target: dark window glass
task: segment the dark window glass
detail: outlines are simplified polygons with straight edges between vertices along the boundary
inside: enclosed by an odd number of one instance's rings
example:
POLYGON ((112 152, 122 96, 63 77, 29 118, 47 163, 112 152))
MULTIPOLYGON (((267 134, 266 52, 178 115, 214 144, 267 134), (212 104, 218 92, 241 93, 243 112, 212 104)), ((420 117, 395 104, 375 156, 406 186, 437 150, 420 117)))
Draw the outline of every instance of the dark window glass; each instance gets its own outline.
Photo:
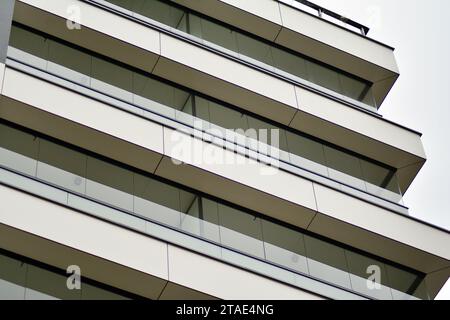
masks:
POLYGON ((409 295, 414 296, 421 299, 429 299, 426 288, 423 278, 415 274, 393 266, 387 265, 387 272, 389 280, 389 284, 392 289, 394 299, 399 299, 403 300, 409 298, 405 294, 409 295))
MULTIPOLYGON (((22 148, 33 136, 31 146, 37 148, 38 160, 37 174, 39 178, 68 190, 84 194, 94 199, 136 214, 150 221, 159 222, 245 253, 249 255, 258 257, 298 272, 309 274, 313 276, 373 297, 388 299, 401 299, 413 297, 428 298, 422 275, 414 273, 342 247, 337 243, 306 234, 302 231, 250 213, 204 197, 198 194, 123 167, 62 145, 21 131, 0 123, 0 141, 3 152, 11 152, 10 164, 16 171, 27 172, 16 159, 27 158, 26 154, 33 156, 29 148, 22 148), (367 288, 368 271, 369 266, 378 266, 380 270, 380 282, 383 287, 375 292, 367 288), (18 151, 13 153, 10 149, 18 151)), ((15 265, 12 261, 0 260, 0 286, 0 296, 9 290, 17 295, 22 294, 26 297, 43 299, 57 297, 72 298, 61 287, 59 277, 34 268, 24 286, 21 271, 16 274, 11 274, 7 280, 4 275, 15 265), (23 291, 20 286, 29 288, 23 291)), ((101 290, 94 290, 85 294, 90 297, 100 294, 101 290)))
POLYGON ((220 233, 222 244, 235 248, 252 255, 264 258, 264 251, 262 239, 262 227, 260 218, 251 215, 224 205, 220 204, 218 206, 220 226, 220 233))
POLYGON ((392 300, 393 298, 391 290, 389 287, 389 282, 386 265, 378 260, 366 256, 347 250, 345 252, 349 267, 352 289, 358 292, 384 300, 392 300), (368 279, 372 276, 376 276, 374 279, 368 279), (373 273, 379 271, 379 274, 373 273), (380 286, 376 286, 377 282, 380 286))
POLYGON ((71 300, 75 299, 88 300, 106 300, 128 299, 121 295, 107 290, 82 280, 81 286, 81 290, 69 290, 67 287, 67 276, 63 273, 57 273, 48 269, 13 258, 4 254, 0 254, 0 300, 53 300, 58 299, 71 300))
POLYGON ((89 156, 87 160, 87 170, 86 193, 87 195, 126 210, 133 210, 133 173, 120 167, 89 156))
POLYGON ((81 299, 81 290, 69 290, 67 287, 67 277, 63 275, 54 273, 45 269, 31 265, 28 265, 27 270, 26 293, 25 300, 50 300, 57 299, 72 300, 76 299, 77 300, 81 299))
POLYGON ((327 280, 344 287, 351 288, 349 271, 344 249, 327 242, 321 240, 307 235, 305 235, 305 244, 309 270, 310 274, 321 279, 327 280))
POLYGON ((78 72, 85 75, 90 76, 91 72, 92 56, 88 54, 76 49, 52 40, 47 40, 49 44, 49 55, 48 59, 52 62, 78 72))
POLYGON ((275 223, 264 220, 262 221, 263 229, 264 244, 266 259, 273 262, 290 268, 303 273, 308 273, 308 268, 306 258, 306 253, 303 234, 279 225, 275 223))
POLYGON ((349 76, 330 67, 292 53, 286 49, 281 49, 258 38, 249 36, 231 27, 225 26, 212 20, 202 17, 159 0, 137 1, 107 0, 112 3, 172 27, 178 29, 222 47, 264 63, 339 93, 372 106, 375 106, 370 85, 363 81, 349 76))
POLYGON ((36 174, 37 162, 39 143, 39 139, 33 135, 5 126, 0 126, 0 164, 6 167, 14 169, 33 176, 36 174))
MULTIPOLYGON (((193 125, 193 118, 185 115, 189 114, 209 122, 218 127, 229 129, 244 129, 241 133, 253 138, 265 138, 261 134, 263 128, 267 133, 267 142, 272 145, 271 130, 279 130, 278 146, 281 150, 292 153, 283 158, 288 158, 291 163, 305 169, 313 171, 372 194, 395 201, 401 201, 401 193, 394 170, 363 159, 346 151, 333 147, 289 129, 284 129, 279 126, 256 117, 244 111, 242 112, 202 97, 155 79, 150 76, 96 56, 68 46, 55 40, 49 40, 14 25, 10 43, 29 53, 38 52, 45 47, 49 60, 36 62, 39 66, 44 62, 45 68, 65 78, 91 87, 96 90, 151 110, 156 113, 193 125), (398 196, 380 189, 396 192, 398 196), (327 166, 329 169, 317 165, 327 166)), ((247 42, 249 53, 253 50, 272 57, 277 56, 280 63, 289 63, 298 65, 299 70, 308 71, 309 76, 325 79, 329 86, 336 86, 340 83, 350 84, 354 80, 333 72, 321 66, 317 67, 309 62, 295 61, 298 57, 290 55, 271 47, 255 48, 261 44, 248 37, 241 41, 247 42)), ((29 168, 28 172, 32 175, 34 163, 25 163, 29 168)), ((32 65, 33 55, 22 57, 32 65)), ((363 92, 365 88, 361 87, 353 92, 363 92)), ((131 6, 138 7, 144 5, 136 2, 131 6)), ((221 33, 228 29, 220 27, 221 33)), ((8 157, 3 161, 6 165, 8 157)), ((18 55, 24 56, 23 52, 18 55)))
POLYGON ((25 296, 26 274, 27 269, 27 265, 17 260, 0 254, 0 300, 22 300, 25 296))
POLYGON ((43 59, 48 60, 48 40, 44 37, 21 28, 18 28, 13 26, 11 30, 10 39, 9 45, 15 48, 18 48, 31 54, 35 56, 43 59))

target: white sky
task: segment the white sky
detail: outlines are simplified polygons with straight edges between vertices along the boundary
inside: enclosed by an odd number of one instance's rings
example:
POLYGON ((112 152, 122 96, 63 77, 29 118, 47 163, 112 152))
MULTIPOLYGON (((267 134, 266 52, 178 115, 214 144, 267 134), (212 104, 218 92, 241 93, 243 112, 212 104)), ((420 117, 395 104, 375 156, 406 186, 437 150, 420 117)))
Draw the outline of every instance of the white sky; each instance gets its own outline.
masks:
MULTIPOLYGON (((422 139, 428 159, 425 165, 404 197, 405 204, 410 207, 411 215, 450 230, 450 171, 447 167, 450 163, 450 145, 448 140, 450 136, 450 20, 447 15, 450 10, 450 1, 444 0, 312 0, 316 3, 370 27, 369 36, 396 48, 395 54, 400 70, 400 77, 380 109, 382 116, 423 133, 422 139)), ((437 298, 450 300, 450 280, 437 298)))

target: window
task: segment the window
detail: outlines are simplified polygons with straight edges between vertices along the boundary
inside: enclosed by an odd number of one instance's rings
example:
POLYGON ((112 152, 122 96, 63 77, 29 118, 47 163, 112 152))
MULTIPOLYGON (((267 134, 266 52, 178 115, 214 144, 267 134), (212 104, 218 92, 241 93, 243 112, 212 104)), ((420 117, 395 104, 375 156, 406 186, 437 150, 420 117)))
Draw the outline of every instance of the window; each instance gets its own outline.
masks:
MULTIPOLYGON (((299 167, 336 180, 352 187, 395 202, 401 201, 401 192, 394 169, 363 158, 348 151, 318 140, 296 131, 260 118, 246 111, 236 109, 220 102, 200 96, 195 93, 160 80, 155 77, 99 56, 65 44, 55 39, 46 39, 36 33, 14 24, 10 43, 21 53, 13 52, 14 56, 19 55, 19 59, 33 65, 35 59, 39 59, 36 63, 39 68, 44 61, 44 69, 70 80, 124 101, 138 105, 142 109, 146 109, 190 125, 195 124, 193 116, 211 123, 211 127, 224 129, 255 129, 248 136, 255 138, 261 129, 267 130, 267 142, 272 144, 270 130, 279 129, 279 148, 290 155, 283 154, 283 159, 299 167), (46 60, 33 56, 33 52, 43 56, 42 47, 46 50, 46 60)), ((308 74, 326 79, 330 86, 352 83, 354 79, 346 78, 321 66, 317 68, 307 61, 299 60, 299 65, 295 61, 298 57, 287 54, 287 59, 281 58, 286 54, 271 47, 264 48, 272 57, 278 57, 283 61, 298 65, 299 69, 310 68, 308 74)), ((33 164, 26 160, 24 165, 29 167, 29 172, 33 172, 33 164)), ((250 53, 255 40, 248 37, 250 53)), ((359 86, 355 94, 363 93, 365 87, 359 86)), ((227 30, 220 27, 221 32, 227 30)), ((207 129, 206 124, 202 128, 207 129)))
POLYGON ((137 1, 107 0, 112 3, 139 14, 195 36, 211 43, 266 64, 334 91, 340 94, 374 107, 375 103, 369 83, 346 74, 331 67, 295 53, 291 53, 288 49, 281 48, 256 37, 247 35, 231 26, 226 26, 211 19, 201 17, 187 9, 182 9, 174 5, 163 2, 159 0, 137 1))
POLYGON ((85 277, 83 279, 80 290, 69 290, 67 287, 67 276, 64 270, 57 270, 54 268, 23 261, 19 257, 13 258, 1 251, 0 256, 0 300, 54 300, 58 299, 71 300, 119 300, 128 299, 127 297, 102 287, 93 281, 85 277))
POLYGON ((262 258, 264 258, 264 249, 262 239, 262 227, 260 218, 251 215, 224 205, 220 204, 218 205, 219 211, 220 231, 221 241, 224 245, 235 248, 248 254, 262 258))
MULTIPOLYGON (((298 273, 311 275, 317 278, 373 297, 387 299, 419 298, 428 299, 427 290, 421 274, 372 257, 327 239, 321 238, 305 231, 265 217, 242 208, 233 207, 220 200, 213 200, 209 197, 136 170, 96 156, 85 151, 75 149, 57 142, 16 129, 1 122, 0 127, 0 151, 2 155, 9 152, 9 168, 25 173, 30 169, 23 165, 25 158, 37 164, 37 170, 28 174, 81 196, 86 195, 91 199, 123 210, 115 213, 123 216, 122 223, 133 227, 137 218, 131 215, 139 215, 141 224, 156 222, 246 254, 278 265, 298 273), (368 267, 373 265, 380 267, 381 290, 373 291, 367 288, 368 267)), ((23 294, 22 271, 18 270, 7 283, 0 281, 0 298, 5 288, 15 294, 23 294)), ((52 278, 48 288, 28 293, 30 297, 50 298, 59 290, 58 277, 50 274, 42 274, 42 280, 46 277, 52 278)), ((14 263, 8 260, 4 264, 6 268, 0 268, 0 277, 14 263)), ((43 283, 38 279, 28 286, 32 288, 42 287, 43 283)), ((96 212, 102 217, 108 217, 101 212, 96 212)), ((57 297, 62 296, 66 293, 60 292, 57 297)), ((3 161, 0 165, 5 166, 3 161)))
POLYGON ((321 240, 307 235, 305 235, 305 243, 308 265, 310 274, 318 278, 323 279, 347 288, 351 289, 350 279, 348 267, 344 249, 327 242, 321 240))
POLYGON ((262 221, 263 229, 264 244, 266 259, 275 263, 285 266, 303 273, 308 273, 308 270, 304 240, 304 236, 300 233, 275 223, 265 220, 262 221))

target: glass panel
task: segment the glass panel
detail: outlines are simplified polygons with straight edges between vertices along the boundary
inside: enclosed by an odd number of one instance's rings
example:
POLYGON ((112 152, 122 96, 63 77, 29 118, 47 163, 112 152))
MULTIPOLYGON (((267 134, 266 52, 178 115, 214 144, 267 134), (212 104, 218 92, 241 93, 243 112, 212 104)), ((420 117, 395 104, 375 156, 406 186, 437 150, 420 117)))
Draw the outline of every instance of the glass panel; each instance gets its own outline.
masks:
POLYGON ((395 300, 408 298, 405 294, 413 296, 422 299, 429 299, 425 286, 421 285, 423 281, 423 277, 419 277, 419 276, 410 272, 389 265, 387 268, 387 272, 389 280, 389 284, 392 289, 392 293, 395 300))
POLYGON ((320 279, 323 279, 347 288, 351 289, 350 278, 344 249, 327 242, 306 235, 304 236, 309 270, 310 275, 314 276, 320 279))
POLYGON ((401 291, 395 289, 391 289, 394 300, 420 300, 418 299, 427 300, 432 300, 429 295, 427 289, 426 283, 423 279, 421 282, 417 283, 417 287, 414 292, 411 292, 405 293, 401 291))
POLYGON ((64 275, 57 274, 33 265, 28 265, 27 279, 26 284, 27 288, 26 295, 27 300, 53 299, 55 298, 67 300, 80 299, 81 297, 81 290, 69 290, 67 287, 67 277, 64 275))
POLYGON ((94 57, 92 59, 92 75, 91 84, 92 88, 109 94, 117 98, 132 102, 132 81, 133 75, 132 71, 126 69, 113 63, 94 57))
POLYGON ((323 66, 313 62, 308 61, 306 62, 309 80, 317 84, 334 91, 338 92, 342 92, 339 76, 337 72, 327 68, 323 66))
POLYGON ((288 131, 287 136, 288 151, 294 154, 323 165, 327 165, 326 164, 323 145, 311 139, 306 138, 288 131))
POLYGON ((34 159, 38 159, 38 146, 39 148, 38 138, 34 135, 25 132, 2 124, 0 127, 0 146, 23 155, 34 159))
POLYGON ((37 172, 37 177, 46 180, 73 191, 84 194, 86 190, 86 167, 87 157, 86 155, 46 140, 40 139, 39 160, 37 172))
POLYGON ((188 18, 189 14, 187 13, 183 13, 182 17, 179 22, 175 29, 177 29, 184 32, 189 33, 188 26, 190 27, 190 25, 188 23, 188 18))
MULTIPOLYGON (((378 186, 396 193, 400 195, 400 192, 398 184, 397 177, 394 170, 391 170, 375 164, 361 159, 361 164, 364 176, 364 180, 376 186, 378 186)), ((374 192, 377 190, 368 190, 374 192)))
POLYGON ((123 296, 107 290, 85 283, 82 284, 81 295, 81 299, 84 300, 129 300, 129 299, 123 296))
POLYGON ((261 120, 247 115, 248 124, 248 128, 256 130, 257 136, 262 142, 266 142, 263 140, 267 140, 267 144, 278 144, 279 148, 283 150, 288 150, 288 144, 286 130, 280 128, 267 122, 261 120), (278 141, 272 141, 272 134, 271 130, 278 130, 278 141))
POLYGON ((238 52, 238 49, 236 41, 236 33, 228 28, 222 26, 213 22, 200 18, 190 14, 189 17, 189 23, 193 20, 197 20, 192 24, 200 24, 201 28, 201 38, 235 52, 238 52))
POLYGON ((170 5, 160 1, 148 1, 143 0, 139 1, 135 1, 135 4, 133 10, 141 15, 145 16, 174 28, 176 28, 180 25, 180 21, 182 20, 184 13, 183 11, 170 5))
POLYGON ((135 9, 134 7, 134 3, 138 2, 135 0, 108 0, 108 2, 112 3, 118 6, 122 7, 126 9, 131 10, 135 9))
POLYGON ((48 42, 46 38, 35 33, 31 32, 27 30, 13 25, 11 29, 10 40, 9 44, 13 47, 18 48, 27 52, 37 57, 47 60, 48 58, 48 42))
POLYGON ((5 125, 0 125, 0 164, 4 166, 33 176, 36 174, 36 170, 38 153, 39 141, 35 136, 5 125))
POLYGON ((25 300, 61 300, 57 298, 48 294, 46 294, 42 292, 28 288, 26 288, 25 291, 25 300))
MULTIPOLYGON (((254 129, 251 136, 256 137, 260 129, 279 130, 279 149, 293 153, 284 158, 300 167, 337 180, 351 186, 391 201, 400 202, 402 198, 395 173, 374 163, 361 159, 347 151, 328 146, 324 148, 323 143, 304 136, 300 133, 281 128, 268 122, 204 98, 196 97, 192 93, 152 78, 148 75, 135 72, 118 64, 98 58, 51 40, 32 40, 30 45, 23 38, 35 36, 27 31, 23 30, 25 36, 21 36, 22 29, 14 26, 18 34, 13 36, 12 43, 32 53, 42 46, 39 41, 48 46, 51 62, 47 65, 51 70, 80 83, 91 83, 92 88, 138 105, 151 111, 174 118, 183 123, 193 125, 193 118, 185 114, 193 115, 211 123, 211 127, 219 127, 233 129, 254 129), (93 79, 87 76, 92 73, 93 79), (398 196, 388 191, 396 192, 398 196), (329 169, 321 166, 326 165, 329 169)), ((310 61, 305 64, 304 59, 265 44, 262 48, 252 47, 261 45, 254 38, 239 36, 249 54, 260 54, 277 57, 277 63, 291 64, 298 67, 300 73, 306 73, 305 65, 313 73, 308 76, 326 79, 337 90, 338 82, 342 83, 348 94, 359 95, 367 90, 367 84, 342 74, 335 78, 335 72, 310 61)), ((231 33, 229 29, 218 26, 218 31, 208 30, 214 37, 221 33, 231 33)), ((141 1, 134 1, 132 8, 142 8, 145 4, 141 1)), ((4 163, 14 158, 14 154, 4 155, 4 163)), ((33 174, 33 164, 29 163, 29 168, 23 168, 28 173, 33 174)), ((198 18, 200 27, 203 28, 203 19, 192 16, 193 21, 198 18)), ((267 131, 270 144, 270 131, 267 131)), ((26 158, 17 161, 27 162, 26 158)), ((255 143, 251 147, 255 148, 257 142, 251 141, 255 143)))
POLYGON ((89 156, 87 160, 87 171, 86 194, 96 199, 102 200, 117 207, 133 211, 133 176, 132 172, 98 159, 89 156))
POLYGON ((370 86, 364 82, 355 79, 343 74, 340 74, 340 79, 342 86, 343 91, 342 93, 347 96, 358 101, 361 101, 369 105, 373 106, 374 104, 372 100, 372 92, 370 86))
POLYGON ((86 283, 82 277, 81 290, 69 290, 67 287, 67 276, 62 273, 56 273, 43 267, 39 267, 33 264, 25 263, 18 259, 12 258, 0 253, 0 300, 45 300, 68 299, 82 299, 86 300, 101 299, 126 299, 126 297, 86 283))
POLYGON ((214 119, 211 118, 210 113, 210 101, 200 97, 196 96, 192 97, 195 101, 195 112, 194 116, 203 120, 213 123, 215 123, 214 119))
POLYGON ((24 299, 25 295, 26 273, 27 265, 18 260, 5 256, 0 254, 0 300, 20 300, 24 299))
POLYGON ((83 85, 90 85, 90 80, 92 57, 88 54, 74 48, 59 43, 52 40, 48 40, 49 44, 49 62, 47 68, 48 71, 59 75, 83 85))
POLYGON ((171 226, 180 227, 180 222, 181 218, 180 213, 180 190, 174 187, 136 173, 134 173, 134 211, 146 217, 171 226))
POLYGON ((187 22, 188 20, 187 29, 187 33, 188 33, 197 37, 201 39, 203 39, 202 30, 202 19, 199 17, 193 14, 189 13, 187 17, 188 17, 187 22))
POLYGON ((213 123, 222 127, 226 129, 247 129, 248 126, 245 115, 240 112, 222 106, 216 103, 197 97, 196 98, 196 115, 201 118, 205 120, 213 123), (204 116, 205 118, 200 117, 204 116))
POLYGON ((219 210, 220 232, 221 240, 222 244, 239 250, 257 257, 264 258, 264 252, 262 238, 262 228, 260 219, 251 215, 224 205, 220 204, 218 206, 219 210))
POLYGON ((265 220, 263 220, 262 223, 263 228, 264 244, 266 259, 273 262, 290 268, 303 273, 308 273, 308 270, 303 235, 300 233, 293 230, 265 220))
POLYGON ((345 252, 348 262, 352 287, 356 291, 375 298, 383 300, 393 300, 390 288, 388 287, 389 283, 387 275, 387 270, 385 264, 377 260, 347 250, 345 252), (369 277, 375 272, 371 268, 376 268, 375 271, 376 272, 380 271, 379 276, 379 286, 376 286, 374 282, 369 280, 369 277))
POLYGON ((271 46, 261 41, 256 40, 248 36, 238 33, 237 32, 237 37, 238 51, 239 53, 272 66, 274 65, 274 62, 271 49, 271 46))
POLYGON ((304 79, 308 79, 308 75, 306 67, 306 60, 303 58, 295 55, 288 52, 275 47, 272 47, 271 51, 274 62, 274 66, 282 70, 304 79))
POLYGON ((218 220, 218 210, 217 203, 201 197, 195 196, 189 207, 186 215, 182 215, 182 229, 199 236, 208 239, 217 243, 220 243, 218 220))
POLYGON ((146 98, 177 110, 182 110, 191 94, 187 92, 161 82, 139 73, 133 72, 133 93, 141 97, 146 98))
POLYGON ((357 157, 344 152, 337 149, 326 146, 324 146, 325 155, 328 167, 336 170, 329 170, 329 176, 333 178, 343 182, 351 186, 353 186, 362 190, 366 190, 366 187, 363 181, 364 178, 362 174, 361 166, 360 161, 357 157))
MULTIPOLYGON (((373 258, 344 249, 337 244, 330 241, 317 239, 309 235, 304 235, 303 231, 283 226, 238 209, 204 198, 199 195, 137 173, 109 162, 85 155, 80 152, 0 124, 0 145, 8 147, 1 150, 13 153, 9 148, 31 155, 36 152, 24 147, 32 141, 31 146, 41 145, 38 154, 39 161, 38 175, 41 179, 58 184, 67 189, 83 191, 73 184, 77 177, 82 180, 86 177, 86 194, 95 199, 135 212, 143 217, 163 223, 224 245, 231 248, 284 266, 296 271, 308 274, 380 299, 397 299, 428 298, 426 287, 422 276, 390 265, 384 264, 373 258), (382 289, 374 291, 367 286, 368 266, 380 266, 382 289)), ((0 291, 10 287, 26 297, 43 299, 54 297, 51 292, 42 292, 36 288, 28 288, 25 293, 12 285, 14 281, 3 280, 0 284, 0 291)))
POLYGON ((310 58, 303 57, 290 52, 286 49, 280 48, 254 36, 248 36, 231 26, 225 26, 215 21, 198 16, 185 9, 180 9, 158 0, 149 1, 139 0, 132 1, 114 0, 108 0, 110 2, 177 29, 219 46, 287 72, 344 95, 372 106, 376 106, 369 86, 371 85, 361 80, 352 77, 327 65, 323 65, 310 58))

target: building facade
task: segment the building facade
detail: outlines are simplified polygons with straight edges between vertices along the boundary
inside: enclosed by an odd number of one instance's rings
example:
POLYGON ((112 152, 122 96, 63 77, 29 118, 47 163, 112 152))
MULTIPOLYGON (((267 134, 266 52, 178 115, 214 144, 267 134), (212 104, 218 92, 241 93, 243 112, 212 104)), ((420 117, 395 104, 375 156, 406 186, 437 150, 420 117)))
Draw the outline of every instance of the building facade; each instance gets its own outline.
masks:
POLYGON ((0 10, 0 299, 384 299, 434 299, 450 275, 450 232, 411 217, 402 198, 426 160, 419 133, 383 118, 377 111, 399 75, 393 48, 367 37, 368 28, 307 1, 283 0, 2 0, 0 10))

